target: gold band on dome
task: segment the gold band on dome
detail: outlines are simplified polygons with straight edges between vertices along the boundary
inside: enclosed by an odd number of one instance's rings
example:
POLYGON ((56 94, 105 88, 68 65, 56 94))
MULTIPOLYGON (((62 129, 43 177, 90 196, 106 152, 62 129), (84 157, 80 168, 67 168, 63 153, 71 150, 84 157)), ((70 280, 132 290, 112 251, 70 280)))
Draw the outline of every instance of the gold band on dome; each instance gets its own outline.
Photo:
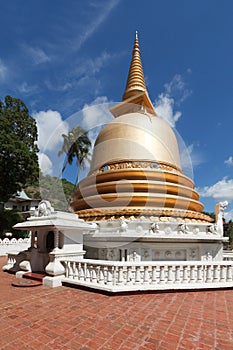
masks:
POLYGON ((135 220, 139 219, 143 216, 153 221, 169 221, 174 222, 172 221, 182 222, 180 221, 189 222, 198 222, 196 223, 208 222, 210 223, 214 221, 212 218, 202 213, 192 211, 188 210, 168 209, 164 208, 165 209, 148 208, 144 211, 139 208, 123 208, 119 214, 119 208, 113 208, 109 209, 105 208, 100 209, 89 209, 77 212, 80 218, 84 219, 86 221, 118 220, 122 220, 124 219, 131 220, 135 220))
POLYGON ((103 165, 100 169, 91 173, 90 174, 90 175, 95 174, 105 173, 105 172, 113 170, 128 169, 136 169, 134 168, 141 169, 148 169, 161 170, 170 171, 178 174, 182 173, 182 170, 174 165, 164 162, 157 161, 139 160, 136 161, 130 160, 125 161, 121 160, 123 161, 113 162, 113 161, 103 165))

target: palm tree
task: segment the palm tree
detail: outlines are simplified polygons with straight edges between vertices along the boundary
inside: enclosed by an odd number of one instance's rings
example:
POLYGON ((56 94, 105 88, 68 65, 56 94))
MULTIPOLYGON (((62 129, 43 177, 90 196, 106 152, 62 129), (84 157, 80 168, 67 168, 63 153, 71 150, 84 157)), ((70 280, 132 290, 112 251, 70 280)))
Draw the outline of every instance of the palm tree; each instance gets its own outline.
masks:
POLYGON ((64 153, 66 154, 66 159, 64 165, 62 169, 61 174, 65 171, 67 165, 73 163, 73 159, 76 158, 76 163, 78 167, 76 181, 75 179, 74 189, 78 181, 79 171, 81 169, 85 169, 86 165, 86 161, 90 162, 90 156, 91 142, 88 136, 86 131, 82 128, 78 126, 73 129, 69 131, 68 135, 62 134, 63 139, 63 143, 62 147, 58 153, 58 157, 64 153))

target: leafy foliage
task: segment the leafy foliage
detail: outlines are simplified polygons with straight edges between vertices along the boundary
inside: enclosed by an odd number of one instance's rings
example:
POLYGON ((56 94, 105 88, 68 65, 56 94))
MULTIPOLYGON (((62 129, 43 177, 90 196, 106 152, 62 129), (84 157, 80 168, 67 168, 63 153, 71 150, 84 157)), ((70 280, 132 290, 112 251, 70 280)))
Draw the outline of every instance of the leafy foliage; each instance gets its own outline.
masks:
POLYGON ((14 210, 7 210, 1 209, 0 212, 0 238, 5 238, 4 233, 4 232, 8 231, 13 233, 13 236, 11 237, 20 238, 20 237, 23 238, 25 237, 25 232, 13 229, 12 228, 16 223, 24 221, 24 218, 21 213, 18 212, 14 210))
POLYGON ((36 181, 38 177, 39 173, 38 157, 37 155, 38 149, 36 144, 37 136, 37 129, 35 120, 31 117, 25 104, 19 99, 6 96, 4 103, 0 101, 0 201, 5 202, 14 194, 19 191, 24 187, 36 181))
POLYGON ((62 153, 66 153, 66 161, 63 167, 62 171, 63 173, 65 169, 67 165, 67 164, 71 164, 73 163, 73 159, 76 158, 76 162, 81 168, 85 168, 85 160, 89 161, 91 143, 90 139, 89 139, 86 131, 82 128, 78 126, 71 130, 68 134, 68 135, 63 134, 63 143, 62 147, 59 151, 58 153, 59 157, 62 153))

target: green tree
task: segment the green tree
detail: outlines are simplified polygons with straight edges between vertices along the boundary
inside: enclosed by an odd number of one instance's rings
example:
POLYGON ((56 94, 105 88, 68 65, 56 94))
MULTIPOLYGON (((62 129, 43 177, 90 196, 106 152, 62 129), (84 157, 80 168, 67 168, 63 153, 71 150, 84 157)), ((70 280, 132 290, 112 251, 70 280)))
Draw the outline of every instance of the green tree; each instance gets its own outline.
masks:
POLYGON ((26 231, 22 231, 16 230, 12 228, 16 223, 21 222, 25 220, 21 213, 20 213, 15 210, 9 210, 1 209, 0 212, 0 238, 5 238, 4 233, 4 232, 9 231, 13 233, 13 237, 18 238, 22 237, 22 238, 26 237, 26 231))
POLYGON ((37 154, 38 150, 36 143, 37 137, 37 129, 35 120, 29 115, 29 112, 25 104, 19 99, 13 98, 10 96, 6 96, 4 102, 0 102, 0 202, 5 202, 14 194, 26 186, 34 182, 38 178, 39 172, 38 158, 37 154))
POLYGON ((78 126, 71 130, 67 135, 63 134, 63 144, 61 148, 58 153, 59 156, 64 153, 66 154, 66 157, 63 168, 61 174, 65 171, 67 165, 73 163, 74 158, 76 158, 76 163, 78 167, 76 180, 74 185, 75 187, 78 181, 79 169, 85 169, 86 161, 90 162, 90 156, 91 142, 88 136, 86 131, 82 128, 78 126))

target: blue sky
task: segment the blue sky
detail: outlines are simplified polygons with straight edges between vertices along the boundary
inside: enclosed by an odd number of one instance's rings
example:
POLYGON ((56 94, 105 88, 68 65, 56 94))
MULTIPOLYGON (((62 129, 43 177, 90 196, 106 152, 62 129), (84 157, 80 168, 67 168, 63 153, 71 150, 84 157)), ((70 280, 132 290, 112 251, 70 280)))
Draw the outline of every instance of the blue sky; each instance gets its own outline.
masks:
MULTIPOLYGON (((194 180, 207 211, 214 211, 215 203, 226 198, 229 202, 228 218, 233 217, 233 149, 232 145, 233 93, 233 23, 232 18, 233 4, 231 0, 218 1, 214 0, 148 0, 144 2, 137 0, 91 0, 55 0, 45 1, 25 0, 23 1, 1 1, 0 43, 0 96, 2 100, 8 94, 22 99, 38 122, 40 137, 39 143, 44 168, 48 173, 58 175, 60 161, 55 157, 62 141, 50 136, 57 127, 60 133, 67 132, 72 123, 86 119, 82 108, 93 106, 91 110, 95 112, 95 126, 107 121, 101 119, 109 103, 120 101, 124 90, 130 61, 135 31, 138 30, 143 66, 149 93, 152 101, 161 115, 171 123, 182 137, 193 161, 194 180), (95 104, 104 102, 105 106, 98 109, 95 104)), ((74 181, 75 176, 70 170, 66 175, 74 181)))

